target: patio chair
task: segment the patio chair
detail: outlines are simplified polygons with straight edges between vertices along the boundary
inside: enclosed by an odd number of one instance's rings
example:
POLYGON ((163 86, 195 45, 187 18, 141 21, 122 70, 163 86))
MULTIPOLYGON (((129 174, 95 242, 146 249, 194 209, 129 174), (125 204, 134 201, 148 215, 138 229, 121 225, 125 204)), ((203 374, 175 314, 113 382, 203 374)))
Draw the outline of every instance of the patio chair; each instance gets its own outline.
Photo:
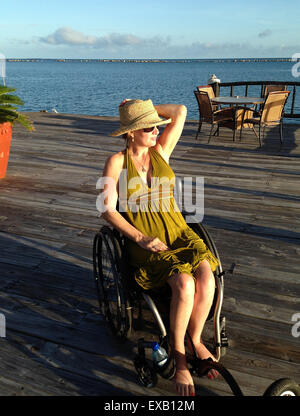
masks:
MULTIPOLYGON (((213 100, 211 99, 215 98, 215 94, 213 89, 211 85, 205 85, 203 86, 198 86, 197 89, 199 91, 204 91, 208 93, 210 99, 213 100)), ((212 104, 213 111, 214 111, 218 110, 219 106, 218 104, 212 104)))
POLYGON ((240 132, 240 139, 241 139, 243 127, 244 123, 248 123, 252 124, 252 128, 256 136, 259 140, 260 148, 261 146, 261 130, 268 126, 272 126, 279 125, 280 143, 283 144, 283 123, 284 107, 288 98, 290 91, 276 91, 272 92, 269 92, 262 107, 262 111, 256 117, 252 109, 252 116, 248 116, 251 109, 245 108, 247 115, 246 117, 243 117, 242 124, 240 132), (253 125, 259 125, 259 133, 258 135, 253 125))
MULTIPOLYGON (((269 92, 284 91, 286 91, 286 85, 284 84, 270 84, 268 85, 264 85, 263 88, 262 97, 265 98, 266 98, 269 92)), ((257 116, 259 116, 260 115, 263 108, 263 104, 259 104, 261 105, 255 107, 255 111, 254 115, 257 116)))
POLYGON ((233 140, 235 137, 235 125, 234 108, 227 108, 214 111, 211 100, 208 93, 209 92, 198 90, 194 92, 198 104, 199 114, 199 123, 198 130, 196 136, 196 141, 201 130, 202 124, 204 122, 211 124, 211 128, 208 142, 209 144, 214 126, 217 125, 217 128, 214 135, 219 131, 219 127, 223 127, 222 123, 227 121, 231 122, 229 126, 225 125, 224 126, 234 130, 234 135, 233 140))
POLYGON ((269 92, 284 91, 286 91, 286 85, 282 84, 278 85, 272 84, 268 84, 270 85, 265 85, 265 86, 263 94, 265 98, 267 96, 269 92))

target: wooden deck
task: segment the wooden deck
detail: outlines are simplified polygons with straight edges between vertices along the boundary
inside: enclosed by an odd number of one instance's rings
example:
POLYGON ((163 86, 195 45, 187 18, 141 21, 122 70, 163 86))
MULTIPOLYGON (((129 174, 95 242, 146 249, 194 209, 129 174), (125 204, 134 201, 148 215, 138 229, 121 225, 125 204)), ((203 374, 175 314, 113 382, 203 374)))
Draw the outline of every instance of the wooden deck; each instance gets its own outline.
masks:
MULTIPOLYGON (((123 147, 123 139, 107 137, 118 124, 115 118, 43 113, 30 113, 37 129, 32 135, 17 127, 14 132, 7 176, 0 181, 0 312, 6 317, 6 338, 0 338, 0 395, 51 395, 74 396, 101 395, 174 395, 172 383, 160 378, 157 387, 149 390, 138 385, 131 359, 133 342, 121 345, 114 341, 98 311, 92 271, 92 242, 95 233, 104 222, 99 219, 95 204, 97 193, 96 184, 108 156, 123 147)), ((300 382, 300 356, 299 339, 292 336, 292 316, 300 311, 299 297, 300 243, 300 125, 285 125, 285 144, 280 152, 277 131, 267 130, 263 147, 259 150, 254 133, 245 132, 242 142, 232 143, 232 132, 225 129, 207 145, 207 130, 204 126, 198 141, 194 139, 198 122, 188 121, 181 140, 173 153, 171 164, 177 175, 205 176, 205 224, 216 242, 225 270, 235 263, 234 273, 226 275, 223 312, 226 317, 230 348, 222 361, 232 373, 246 395, 261 395, 274 380, 289 376, 300 382)), ((201 395, 230 395, 230 389, 221 377, 213 382, 205 378, 196 381, 201 395)), ((204 339, 209 339, 212 333, 211 323, 207 323, 204 339)))

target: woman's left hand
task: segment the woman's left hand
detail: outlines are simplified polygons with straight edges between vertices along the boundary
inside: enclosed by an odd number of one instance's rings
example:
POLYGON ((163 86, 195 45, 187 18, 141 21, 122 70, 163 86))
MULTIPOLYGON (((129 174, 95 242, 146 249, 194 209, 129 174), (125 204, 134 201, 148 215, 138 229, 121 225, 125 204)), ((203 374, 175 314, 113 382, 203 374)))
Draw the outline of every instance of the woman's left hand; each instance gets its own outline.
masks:
POLYGON ((168 246, 164 243, 158 238, 157 237, 153 238, 154 237, 142 236, 144 237, 137 242, 142 248, 155 252, 164 251, 169 250, 168 246))

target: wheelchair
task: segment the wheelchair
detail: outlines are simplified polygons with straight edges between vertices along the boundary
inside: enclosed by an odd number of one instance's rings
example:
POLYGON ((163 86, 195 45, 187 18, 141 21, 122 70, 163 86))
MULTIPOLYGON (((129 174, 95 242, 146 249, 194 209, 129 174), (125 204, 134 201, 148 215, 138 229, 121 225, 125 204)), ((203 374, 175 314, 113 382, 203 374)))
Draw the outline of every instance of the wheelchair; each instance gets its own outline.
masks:
MULTIPOLYGON (((158 380, 158 375, 166 379, 171 379, 175 373, 175 362, 170 356, 170 348, 168 334, 168 312, 166 319, 160 312, 162 303, 164 312, 169 310, 167 302, 170 298, 171 289, 167 286, 165 291, 160 293, 143 290, 135 281, 133 277, 133 271, 130 267, 126 249, 126 239, 116 230, 105 225, 95 235, 93 245, 93 261, 94 277, 100 311, 104 316, 114 336, 121 341, 130 340, 135 330, 142 328, 144 324, 142 307, 142 303, 147 305, 158 327, 158 342, 167 352, 169 357, 164 367, 159 367, 146 357, 146 351, 152 349, 153 342, 140 337, 137 342, 137 352, 133 361, 139 382, 145 387, 151 388, 155 386, 158 380)), ((187 362, 191 374, 200 377, 204 376, 212 369, 217 370, 228 384, 234 396, 243 396, 241 389, 232 375, 220 362, 221 357, 225 355, 229 345, 226 333, 226 321, 225 316, 221 314, 224 292, 224 275, 219 254, 212 238, 202 223, 187 223, 195 231, 219 261, 219 265, 214 273, 215 281, 215 293, 212 305, 207 320, 213 320, 214 335, 213 340, 213 354, 216 360, 198 358, 194 348, 193 355, 187 355, 187 362)), ((293 379, 287 378, 275 380, 266 390, 262 396, 300 396, 300 387, 293 379)), ((233 265, 230 271, 232 273, 233 265)))
MULTIPOLYGON (((142 304, 146 304, 151 311, 158 328, 158 342, 167 352, 170 358, 170 349, 168 333, 168 312, 165 322, 160 311, 163 303, 163 310, 168 309, 165 302, 170 299, 171 288, 167 287, 159 293, 142 289, 135 281, 133 277, 133 271, 130 267, 126 249, 126 238, 116 230, 105 225, 95 235, 93 245, 93 260, 94 276, 100 311, 104 316, 113 334, 120 340, 130 339, 135 330, 143 327, 143 321, 142 304)), ((220 358, 225 355, 228 344, 228 339, 226 335, 226 318, 221 313, 224 290, 224 273, 218 251, 212 238, 202 223, 188 223, 187 225, 195 231, 219 261, 219 265, 214 273, 215 281, 215 293, 212 305, 207 320, 213 320, 213 354, 216 360, 199 360, 194 348, 194 354, 186 356, 190 372, 195 375, 200 376, 207 374, 209 370, 213 368, 219 371, 229 384, 234 394, 238 395, 242 394, 237 384, 231 375, 219 362, 220 358)), ((152 346, 151 341, 140 338, 137 343, 137 353, 133 361, 138 377, 139 382, 146 387, 156 386, 158 374, 165 379, 171 379, 175 372, 175 364, 173 359, 169 358, 166 364, 161 369, 146 358, 146 350, 151 350, 152 346)))

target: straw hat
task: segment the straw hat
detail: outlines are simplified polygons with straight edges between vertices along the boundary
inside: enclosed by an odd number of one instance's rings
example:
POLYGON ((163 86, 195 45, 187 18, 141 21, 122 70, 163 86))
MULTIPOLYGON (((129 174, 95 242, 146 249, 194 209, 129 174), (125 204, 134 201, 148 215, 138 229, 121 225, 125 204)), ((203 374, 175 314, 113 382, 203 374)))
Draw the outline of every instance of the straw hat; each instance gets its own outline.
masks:
POLYGON ((163 119, 159 117, 157 112, 152 102, 153 101, 149 99, 144 101, 142 100, 130 100, 125 103, 119 107, 120 121, 120 128, 110 134, 110 136, 119 136, 127 132, 141 129, 170 123, 172 119, 163 119))

